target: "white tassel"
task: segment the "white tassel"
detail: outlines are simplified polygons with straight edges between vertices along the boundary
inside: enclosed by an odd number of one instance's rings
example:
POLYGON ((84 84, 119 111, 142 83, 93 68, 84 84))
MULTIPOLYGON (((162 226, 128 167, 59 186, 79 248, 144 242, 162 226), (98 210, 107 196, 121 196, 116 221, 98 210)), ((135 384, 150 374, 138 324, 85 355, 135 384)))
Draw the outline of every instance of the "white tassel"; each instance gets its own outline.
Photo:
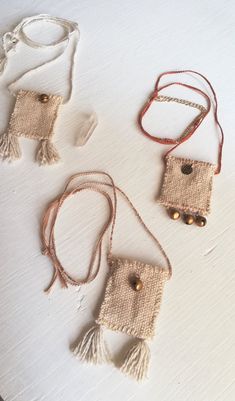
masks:
POLYGON ((103 330, 100 325, 96 325, 89 329, 82 339, 77 345, 73 352, 75 356, 84 361, 95 364, 98 364, 110 361, 110 355, 103 337, 103 330))
POLYGON ((128 352, 126 356, 123 364, 121 367, 121 371, 126 374, 130 376, 138 381, 140 381, 146 378, 149 364, 150 356, 150 352, 149 348, 147 344, 144 340, 138 340, 138 341, 128 352))
POLYGON ((3 159, 7 159, 10 161, 18 159, 21 157, 21 151, 19 146, 19 142, 17 137, 13 135, 6 133, 4 133, 0 138, 0 155, 3 159))
POLYGON ((36 158, 40 165, 51 164, 53 164, 59 161, 60 159, 60 157, 55 147, 49 139, 44 139, 46 140, 41 140, 37 151, 36 158))

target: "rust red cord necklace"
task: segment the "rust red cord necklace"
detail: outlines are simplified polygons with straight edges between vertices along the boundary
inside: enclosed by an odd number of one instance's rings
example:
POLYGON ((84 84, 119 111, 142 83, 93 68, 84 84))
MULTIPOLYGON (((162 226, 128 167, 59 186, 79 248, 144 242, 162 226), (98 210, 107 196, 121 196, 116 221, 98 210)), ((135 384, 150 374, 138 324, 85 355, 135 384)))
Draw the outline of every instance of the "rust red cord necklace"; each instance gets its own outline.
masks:
POLYGON ((184 222, 189 225, 195 223, 200 227, 205 226, 206 222, 205 216, 210 213, 210 204, 213 180, 213 176, 220 173, 222 164, 222 155, 224 140, 224 133, 221 125, 218 119, 218 103, 215 91, 209 80, 201 73, 191 70, 184 70, 180 71, 170 71, 162 73, 157 79, 154 91, 147 102, 141 110, 138 117, 138 123, 143 134, 152 141, 162 144, 174 146, 167 151, 164 156, 166 167, 160 195, 158 201, 166 207, 170 216, 173 220, 177 220, 182 216, 184 222), (143 127, 143 118, 151 106, 154 101, 165 102, 175 102, 196 108, 201 112, 197 116, 177 139, 165 138, 151 134, 143 127), (213 165, 207 162, 191 160, 186 158, 178 158, 171 155, 172 151, 190 138, 201 124, 209 113, 213 103, 213 109, 214 119, 219 131, 220 140, 219 138, 217 165, 213 165), (171 86, 180 86, 197 93, 206 100, 207 107, 186 100, 168 96, 161 95, 161 91, 171 86), (175 81, 162 85, 160 83, 163 77, 176 74, 185 74, 187 73, 196 77, 200 77, 208 87, 210 95, 199 88, 185 83, 175 81))
MULTIPOLYGON (((178 74, 190 73, 201 77, 208 85, 212 93, 214 101, 214 118, 216 123, 219 128, 220 134, 220 140, 218 154, 218 161, 217 168, 214 174, 219 174, 221 170, 222 158, 222 152, 224 140, 224 133, 221 125, 218 119, 218 103, 216 94, 214 89, 209 80, 205 76, 198 72, 191 70, 184 70, 180 71, 172 71, 164 72, 160 74, 156 82, 154 91, 150 97, 148 101, 141 110, 138 117, 138 122, 141 130, 144 135, 153 141, 157 142, 161 144, 172 145, 176 145, 165 154, 167 155, 171 152, 177 147, 181 144, 189 139, 193 135, 196 130, 201 124, 210 111, 211 107, 211 101, 209 96, 202 90, 197 87, 185 83, 177 82, 171 82, 160 87, 160 82, 164 76, 178 74), (158 100, 160 92, 165 89, 169 87, 175 85, 181 86, 200 94, 206 99, 207 103, 207 107, 192 123, 187 131, 186 136, 184 133, 180 138, 176 139, 162 138, 151 134, 147 132, 143 125, 143 118, 146 113, 149 109, 154 101, 158 100)), ((165 97, 172 100, 177 98, 173 98, 165 97)))

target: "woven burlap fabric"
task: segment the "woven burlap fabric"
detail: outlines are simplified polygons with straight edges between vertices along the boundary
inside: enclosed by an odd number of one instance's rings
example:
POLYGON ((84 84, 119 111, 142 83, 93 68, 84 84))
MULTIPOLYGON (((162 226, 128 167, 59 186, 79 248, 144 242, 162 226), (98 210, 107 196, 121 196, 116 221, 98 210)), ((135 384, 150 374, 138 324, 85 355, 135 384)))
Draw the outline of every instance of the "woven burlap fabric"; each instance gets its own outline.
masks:
POLYGON ((107 284, 103 303, 102 303, 97 323, 103 325, 112 330, 124 332, 141 339, 151 338, 154 334, 154 326, 155 320, 159 312, 164 284, 169 277, 169 273, 162 268, 137 261, 117 258, 110 259, 111 269, 107 284), (131 284, 131 280, 136 274, 140 278, 143 284, 143 288, 139 291, 135 291, 131 284))
POLYGON ((216 166, 206 162, 198 161, 182 158, 177 158, 169 155, 166 159, 166 168, 160 195, 158 202, 167 207, 172 207, 187 212, 197 213, 203 215, 207 215, 210 211, 211 196, 212 190, 213 179, 215 172, 216 166), (190 165, 192 168, 192 172, 188 175, 183 173, 181 169, 186 165, 190 165))
POLYGON ((20 90, 17 95, 15 106, 10 119, 8 133, 12 135, 20 137, 21 136, 33 139, 43 140, 44 139, 49 139, 53 134, 53 129, 56 117, 57 117, 58 109, 62 101, 62 96, 48 95, 49 99, 47 103, 43 103, 39 101, 40 94, 36 92, 30 91, 20 90))

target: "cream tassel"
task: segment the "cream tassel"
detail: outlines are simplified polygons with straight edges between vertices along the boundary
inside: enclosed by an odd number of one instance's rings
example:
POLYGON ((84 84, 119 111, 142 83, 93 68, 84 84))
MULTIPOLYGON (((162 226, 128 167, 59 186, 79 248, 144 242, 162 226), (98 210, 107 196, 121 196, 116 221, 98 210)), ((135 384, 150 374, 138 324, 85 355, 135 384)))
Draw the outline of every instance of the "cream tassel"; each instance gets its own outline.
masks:
POLYGON ((150 356, 150 351, 146 341, 142 340, 138 340, 136 344, 130 349, 125 357, 124 363, 121 367, 121 371, 126 374, 130 376, 138 381, 140 381, 146 378, 149 364, 150 356))
POLYGON ((53 164, 59 161, 60 159, 60 157, 55 147, 49 139, 43 139, 45 140, 41 140, 37 151, 36 158, 40 165, 51 164, 53 164))
POLYGON ((19 159, 21 156, 21 151, 19 146, 19 142, 17 137, 13 135, 6 133, 4 133, 0 138, 0 156, 4 159, 8 159, 9 161, 19 159))
POLYGON ((82 339, 77 345, 73 352, 75 356, 84 361, 95 364, 98 364, 110 361, 110 357, 108 349, 103 337, 103 330, 100 325, 96 325, 89 329, 82 339))

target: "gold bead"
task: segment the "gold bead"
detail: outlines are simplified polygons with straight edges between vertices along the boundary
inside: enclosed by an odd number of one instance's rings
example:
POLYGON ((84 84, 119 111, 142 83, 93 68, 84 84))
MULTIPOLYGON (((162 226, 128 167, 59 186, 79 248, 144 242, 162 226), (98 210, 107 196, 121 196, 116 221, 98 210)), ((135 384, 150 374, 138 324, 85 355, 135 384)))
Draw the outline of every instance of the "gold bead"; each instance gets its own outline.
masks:
POLYGON ((197 216, 195 221, 198 226, 200 227, 204 227, 206 225, 207 221, 205 217, 201 216, 197 216))
POLYGON ((180 212, 178 210, 171 208, 171 210, 170 208, 168 212, 170 217, 170 218, 174 220, 178 220, 180 217, 180 212))
POLYGON ((138 291, 142 290, 143 286, 143 283, 139 277, 134 277, 132 280, 132 288, 136 291, 138 291))
POLYGON ((194 223, 194 218, 193 216, 188 214, 184 214, 183 218, 185 223, 185 224, 190 225, 194 223))
POLYGON ((49 100, 49 96, 46 94, 41 94, 39 97, 39 101, 42 103, 47 103, 49 100))

